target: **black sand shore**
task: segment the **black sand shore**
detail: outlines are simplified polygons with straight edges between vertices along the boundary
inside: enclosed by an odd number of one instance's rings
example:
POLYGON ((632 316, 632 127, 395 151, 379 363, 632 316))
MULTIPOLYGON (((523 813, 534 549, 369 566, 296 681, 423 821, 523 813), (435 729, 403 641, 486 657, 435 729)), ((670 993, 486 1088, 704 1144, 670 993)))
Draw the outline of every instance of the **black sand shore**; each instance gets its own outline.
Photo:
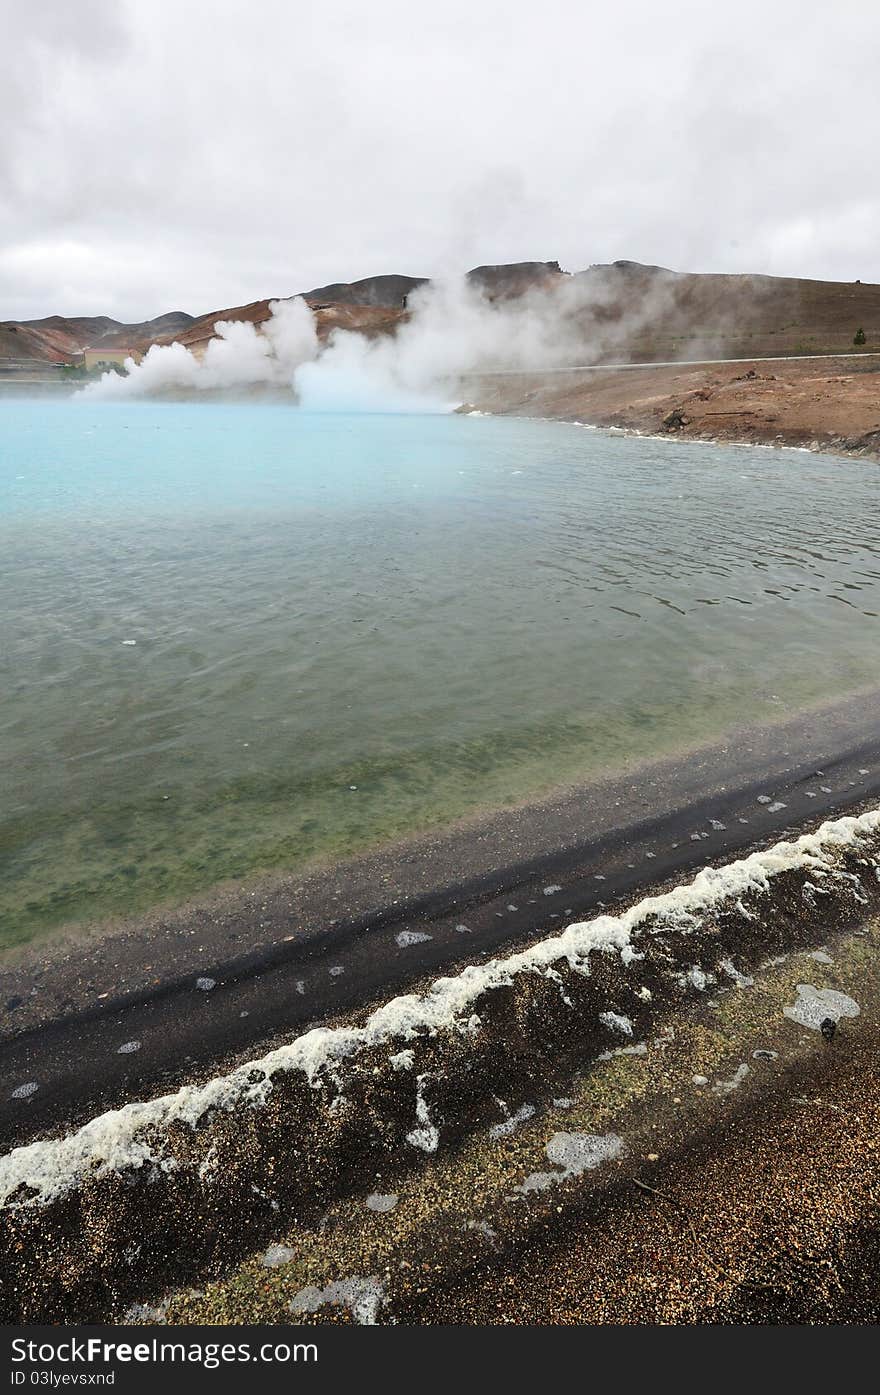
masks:
POLYGON ((571 921, 630 904, 648 887, 679 880, 695 870, 876 799, 880 791, 880 731, 877 697, 871 694, 761 730, 743 730, 723 744, 583 788, 543 805, 518 809, 306 878, 276 879, 257 888, 228 890, 213 901, 93 938, 48 943, 0 974, 5 1012, 0 1050, 0 1140, 5 1148, 48 1132, 79 1124, 103 1110, 214 1074, 317 1023, 332 1021, 434 975, 557 931, 571 921), (13 1094, 29 1083, 39 1087, 22 1098, 13 1094))

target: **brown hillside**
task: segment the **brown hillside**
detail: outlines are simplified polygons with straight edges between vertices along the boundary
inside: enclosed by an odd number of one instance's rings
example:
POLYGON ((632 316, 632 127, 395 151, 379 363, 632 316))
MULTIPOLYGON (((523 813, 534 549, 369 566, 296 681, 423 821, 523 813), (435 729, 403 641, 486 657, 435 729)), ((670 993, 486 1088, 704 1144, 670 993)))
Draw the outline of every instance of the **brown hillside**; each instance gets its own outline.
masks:
MULTIPOLYGON (((319 337, 325 339, 334 328, 352 330, 369 337, 393 331, 405 316, 401 309, 344 303, 321 303, 308 296, 307 299, 315 315, 319 337)), ((212 338, 216 337, 215 326, 219 323, 230 321, 248 321, 258 327, 270 317, 270 300, 261 300, 248 305, 214 312, 192 323, 183 332, 164 335, 157 342, 162 343, 179 342, 197 354, 203 351, 212 338)))
POLYGON ((85 347, 137 347, 154 342, 162 336, 178 332, 192 323, 193 317, 181 311, 167 313, 155 319, 134 324, 125 324, 106 316, 90 317, 73 317, 51 316, 29 321, 0 323, 0 361, 12 367, 17 363, 60 364, 74 362, 85 347))
POLYGON ((426 283, 427 278, 391 274, 366 278, 353 283, 336 283, 303 293, 304 298, 310 302, 368 306, 401 310, 405 308, 408 295, 416 288, 426 283))
POLYGON ((594 326, 603 332, 598 358, 618 356, 629 361, 722 358, 849 351, 858 328, 864 328, 870 347, 880 348, 880 284, 827 282, 753 275, 683 274, 621 261, 609 266, 595 266, 571 278, 571 287, 562 287, 564 300, 581 299, 593 309, 578 312, 588 342, 594 326))
MULTIPOLYGON (((526 294, 560 321, 560 343, 581 362, 633 362, 758 357, 851 351, 856 330, 864 328, 868 350, 880 348, 880 284, 813 281, 757 275, 685 274, 625 260, 568 275, 553 261, 477 267, 467 274, 491 301, 526 294)), ((269 298, 217 311, 195 318, 177 311, 132 326, 104 317, 51 317, 25 322, 0 322, 0 367, 49 366, 74 361, 84 346, 147 348, 152 343, 180 342, 199 353, 214 336, 218 320, 246 320, 258 326, 269 317, 269 298)), ((372 336, 393 332, 407 313, 407 296, 425 279, 394 274, 329 285, 304 294, 316 315, 322 339, 338 327, 372 336)))
POLYGON ((545 291, 552 292, 558 288, 566 274, 562 271, 557 261, 545 262, 529 262, 501 265, 487 265, 476 267, 467 273, 467 279, 481 290, 488 300, 513 298, 535 291, 545 291))

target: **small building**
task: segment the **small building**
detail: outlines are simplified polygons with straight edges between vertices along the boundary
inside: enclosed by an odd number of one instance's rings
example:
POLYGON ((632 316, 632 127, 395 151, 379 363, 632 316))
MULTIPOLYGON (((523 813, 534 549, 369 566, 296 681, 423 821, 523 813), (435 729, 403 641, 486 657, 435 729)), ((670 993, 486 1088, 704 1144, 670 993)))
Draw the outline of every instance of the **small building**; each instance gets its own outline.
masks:
POLYGON ((140 362, 142 355, 137 351, 127 347, 110 346, 104 347, 97 346, 83 348, 83 366, 88 370, 102 368, 123 367, 127 358, 132 358, 136 362, 140 362))

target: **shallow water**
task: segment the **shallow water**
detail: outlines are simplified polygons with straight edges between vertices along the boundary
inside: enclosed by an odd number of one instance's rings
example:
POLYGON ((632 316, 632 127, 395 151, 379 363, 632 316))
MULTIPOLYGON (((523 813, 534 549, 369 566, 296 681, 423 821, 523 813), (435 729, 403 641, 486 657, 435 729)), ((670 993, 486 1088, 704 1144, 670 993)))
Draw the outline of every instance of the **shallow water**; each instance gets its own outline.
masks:
POLYGON ((3 589, 0 708, 2 943, 15 943, 61 922, 134 910, 254 871, 333 857, 719 735, 744 721, 769 719, 802 704, 843 694, 880 679, 880 473, 874 465, 809 455, 616 437, 557 423, 449 416, 309 415, 284 406, 99 404, 43 401, 0 404, 0 573, 3 589))

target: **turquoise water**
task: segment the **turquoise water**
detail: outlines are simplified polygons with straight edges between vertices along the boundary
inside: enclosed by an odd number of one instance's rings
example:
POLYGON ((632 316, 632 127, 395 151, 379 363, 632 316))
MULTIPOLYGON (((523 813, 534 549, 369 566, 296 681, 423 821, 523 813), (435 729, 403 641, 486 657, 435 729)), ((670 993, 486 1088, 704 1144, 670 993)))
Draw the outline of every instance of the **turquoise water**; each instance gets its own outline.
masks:
POLYGON ((560 783, 717 736, 737 724, 850 691, 880 679, 880 473, 874 465, 788 452, 697 446, 610 436, 563 424, 452 416, 310 415, 285 406, 40 403, 0 404, 0 578, 3 590, 0 705, 1 941, 15 943, 69 919, 88 920, 197 892, 224 878, 330 858, 544 791, 560 783))

